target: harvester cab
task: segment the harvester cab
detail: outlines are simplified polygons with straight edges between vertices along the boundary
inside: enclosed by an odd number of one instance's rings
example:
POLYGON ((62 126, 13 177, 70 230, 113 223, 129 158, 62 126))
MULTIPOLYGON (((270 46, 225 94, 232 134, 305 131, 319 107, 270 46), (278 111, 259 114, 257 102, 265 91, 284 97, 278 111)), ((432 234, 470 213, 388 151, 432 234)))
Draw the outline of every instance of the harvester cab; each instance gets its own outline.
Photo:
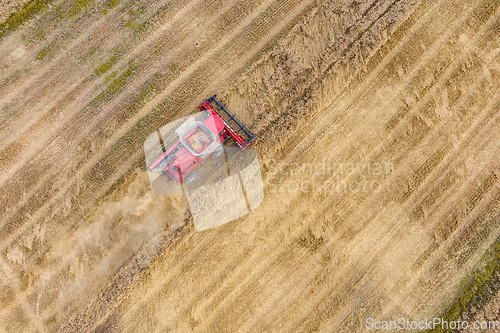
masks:
POLYGON ((175 131, 178 138, 176 142, 166 149, 164 153, 148 166, 149 172, 159 168, 162 175, 166 175, 170 178, 177 182, 185 181, 186 183, 190 183, 196 178, 197 174, 195 170, 202 162, 210 156, 214 159, 224 151, 224 145, 229 139, 233 140, 242 151, 255 139, 255 135, 236 115, 228 106, 214 95, 200 103, 199 108, 202 112, 200 116, 196 118, 192 116, 182 123, 175 131))

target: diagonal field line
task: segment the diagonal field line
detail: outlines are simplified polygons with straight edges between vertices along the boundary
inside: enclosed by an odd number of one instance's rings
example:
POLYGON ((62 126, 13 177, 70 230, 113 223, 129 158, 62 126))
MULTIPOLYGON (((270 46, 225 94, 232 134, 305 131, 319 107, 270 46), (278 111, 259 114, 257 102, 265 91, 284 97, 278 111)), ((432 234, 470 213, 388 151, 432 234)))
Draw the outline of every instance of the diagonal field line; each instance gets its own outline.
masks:
MULTIPOLYGON (((292 15, 289 16, 288 19, 281 23, 277 27, 273 29, 271 33, 267 35, 268 37, 263 39, 255 46, 253 51, 246 56, 246 59, 255 56, 260 49, 274 37, 285 25, 289 21, 304 9, 306 5, 304 4, 293 11, 292 15)), ((210 56, 216 52, 239 33, 258 15, 265 6, 261 6, 252 16, 245 20, 245 23, 236 31, 231 35, 224 39, 224 44, 218 48, 214 49, 212 53, 207 55, 202 59, 199 60, 199 62, 208 60, 210 56)), ((191 70, 187 73, 186 73, 172 84, 178 85, 181 81, 184 78, 194 71, 200 65, 195 64, 187 68, 191 70)), ((150 109, 154 107, 156 101, 151 101, 143 110, 146 109, 143 113, 148 112, 148 106, 150 109)), ((239 62, 230 68, 230 72, 239 69, 239 62)), ((223 76, 217 78, 215 82, 223 82, 224 78, 223 76)), ((139 152, 133 155, 139 159, 143 152, 139 152)), ((33 221, 41 215, 41 212, 33 217, 33 221)), ((161 96, 155 100, 158 101, 163 97, 161 96)), ((166 92, 162 94, 165 96, 170 92, 166 92)), ((134 121, 133 120, 128 123, 133 125, 134 121)), ((121 170, 127 170, 127 165, 121 170)), ((23 230, 21 230, 15 234, 20 234, 23 230)), ((265 4, 271 4, 270 0, 265 4)), ((23 229, 25 230, 28 226, 27 224, 23 229)), ((17 237, 14 234, 11 239, 17 237)), ((231 72, 225 75, 230 76, 231 72)), ((117 137, 120 135, 118 134, 113 137, 117 137)), ((32 224, 31 220, 28 224, 32 224)), ((67 188, 69 185, 65 189, 67 192, 67 188)))
MULTIPOLYGON (((316 304, 317 300, 315 299, 311 299, 308 303, 309 305, 316 304)), ((297 321, 292 325, 298 325, 298 321, 299 322, 305 319, 303 318, 299 318, 301 319, 297 319, 297 321)), ((478 34, 480 35, 486 28, 487 30, 487 26, 485 27, 483 26, 478 34)), ((498 100, 496 100, 491 103, 490 104, 490 108, 498 102, 498 100)), ((491 19, 489 23, 486 25, 489 25, 493 24, 495 20, 491 19)), ((377 73, 381 72, 380 71, 376 71, 371 77, 376 77, 377 73)), ((499 12, 498 9, 494 17, 498 17, 499 12)), ((454 150, 458 150, 457 151, 462 147, 459 146, 454 150)), ((400 52, 400 50, 399 49, 395 49, 395 52, 400 52)), ((382 69, 386 67, 384 67, 379 67, 379 69, 382 69)), ((423 25, 425 22, 425 21, 421 21, 423 25)), ((320 298, 319 294, 318 296, 318 300, 320 298)), ((430 15, 431 12, 430 11, 428 15, 430 15)), ((346 310, 346 313, 350 311, 346 310)), ((482 116, 485 117, 486 117, 486 115, 482 116)), ((450 35, 451 33, 447 34, 450 35)), ((479 119, 478 122, 480 122, 479 119)))
MULTIPOLYGON (((206 54, 186 69, 186 71, 170 84, 166 91, 165 91, 156 98, 144 106, 132 119, 127 122, 119 133, 115 133, 99 150, 104 151, 108 150, 115 142, 119 138, 125 133, 140 119, 149 112, 176 88, 199 67, 212 56, 223 47, 246 27, 256 17, 261 13, 257 10, 253 15, 245 20, 236 31, 222 41, 217 48, 212 49, 212 51, 206 54)), ((61 194, 68 192, 69 188, 75 183, 76 179, 80 178, 103 156, 101 155, 97 155, 88 160, 86 165, 82 167, 71 182, 60 190, 61 194)), ((39 210, 42 211, 46 210, 55 202, 63 198, 65 196, 62 195, 54 197, 45 203, 39 210)), ((269 0, 257 8, 266 8, 273 2, 269 0)), ((43 184, 43 182, 50 178, 50 174, 38 181, 38 184, 43 184)), ((41 214, 37 212, 37 214, 34 214, 31 220, 39 219, 41 214)), ((35 223, 30 221, 25 225, 27 227, 35 223)), ((27 198, 21 204, 27 202, 27 198)), ((15 214, 15 210, 11 214, 11 216, 15 214)), ((23 232, 27 229, 24 227, 23 232)), ((20 234, 16 232, 13 234, 20 234)), ((11 240, 13 237, 9 237, 11 240)))
MULTIPOLYGON (((120 60, 115 66, 119 68, 123 67, 129 60, 140 54, 141 51, 149 47, 162 38, 163 33, 171 28, 178 21, 182 19, 183 15, 194 7, 199 1, 193 1, 177 13, 176 13, 172 19, 158 29, 144 42, 132 50, 125 59, 120 60)), ((0 174, 0 184, 4 183, 6 179, 10 178, 16 171, 20 169, 25 162, 34 158, 35 152, 31 155, 27 156, 22 156, 15 165, 6 170, 2 170, 0 174)), ((81 37, 73 43, 77 45, 73 49, 78 47, 85 38, 81 37)), ((3 148, 14 140, 14 136, 11 140, 3 140, 2 143, 3 148)), ((54 61, 63 61, 64 55, 71 54, 72 50, 58 56, 62 59, 57 59, 54 61)), ((38 117, 33 123, 33 125, 46 113, 37 112, 38 117)), ((25 128, 22 132, 18 133, 19 137, 31 129, 31 126, 25 128)), ((88 76, 79 80, 75 84, 79 85, 90 76, 88 76)), ((48 71, 53 69, 54 65, 39 76, 43 77, 48 71)), ((49 109, 55 102, 46 105, 44 109, 49 109)), ((18 88, 15 90, 24 91, 26 87, 18 88)), ((32 84, 34 84, 36 79, 28 81, 32 84)), ((104 77, 99 80, 104 82, 104 77)), ((37 146, 41 147, 42 143, 37 146)), ((18 95, 14 95, 14 99, 18 95)), ((62 128, 60 125, 58 128, 62 128)))
MULTIPOLYGON (((262 47, 266 45, 273 37, 275 35, 280 31, 296 17, 307 8, 309 7, 312 2, 311 1, 303 3, 292 11, 292 13, 288 15, 286 19, 273 29, 271 33, 267 34, 270 36, 262 40, 256 45, 252 51, 248 53, 247 58, 250 58, 256 55, 262 47)), ((137 152, 134 157, 140 158, 143 152, 137 152)), ((238 69, 240 65, 236 64, 230 68, 238 69)), ((224 79, 224 77, 220 77, 219 80, 222 82, 224 79)), ((231 71, 228 71, 229 73, 225 75, 227 76, 231 75, 231 71)), ((127 166, 123 166, 123 170, 127 170, 127 166)), ((149 291, 147 295, 150 295, 149 291)), ((119 172, 116 173, 119 174, 119 172)))
MULTIPOLYGON (((21 207, 25 205, 31 197, 25 195, 15 208, 10 208, 11 211, 8 216, 3 216, 2 220, 7 221, 11 219, 21 207)), ((32 188, 32 192, 39 190, 42 185, 53 176, 49 173, 48 173, 38 180, 36 185, 32 188)), ((113 105, 119 103, 121 99, 125 98, 127 94, 127 89, 133 89, 129 87, 124 90, 124 92, 112 102, 115 102, 106 108, 109 109, 113 108, 113 105)), ((222 15, 234 4, 229 2, 225 7, 222 8, 218 15, 222 15)), ((179 45, 180 50, 185 47, 189 44, 191 40, 189 39, 183 43, 179 45)), ((140 77, 141 82, 138 85, 142 84, 146 79, 140 77)), ((96 124, 100 119, 92 121, 92 125, 96 124)), ((50 143, 55 140, 53 136, 49 140, 49 144, 50 143)), ((35 156, 31 154, 31 159, 35 159, 35 156)), ((123 64, 127 62, 127 60, 123 60, 123 64)), ((51 153, 50 151, 45 154, 48 155, 51 153)), ((146 74, 141 77, 148 77, 146 74)), ((211 27, 214 23, 209 24, 211 27)), ((180 51, 176 51, 177 54, 180 51)), ((213 17, 215 18, 219 16, 213 17)), ((47 144, 47 142, 44 143, 47 144)))
MULTIPOLYGON (((292 13, 286 18, 288 19, 283 21, 280 25, 273 29, 273 33, 268 34, 268 36, 271 36, 279 32, 287 23, 287 21, 290 21, 299 14, 312 3, 312 0, 307 2, 302 2, 301 5, 294 9, 292 13)), ((157 290, 155 289, 156 290, 152 290, 148 291, 147 295, 143 296, 147 299, 153 297, 157 290)), ((268 42, 268 41, 264 40, 259 43, 256 48, 255 46, 255 50, 258 50, 268 42)), ((138 311, 140 305, 136 305, 131 311, 138 311)), ((234 69, 240 67, 236 64, 237 65, 233 65, 234 69)), ((221 77, 219 79, 221 82, 225 79, 221 77)), ((270 40, 273 37, 269 37, 270 40)), ((250 53, 249 56, 253 56, 250 53)), ((157 288, 161 288, 161 285, 160 287, 157 288)))
MULTIPOLYGON (((46 332, 46 329, 41 319, 27 301, 18 304, 22 309, 26 313, 24 314, 29 316, 31 324, 35 326, 41 333, 46 332)), ((22 292, 21 291, 18 279, 11 274, 11 269, 4 259, 0 255, 0 266, 2 274, 7 278, 10 283, 9 285, 12 287, 14 293, 17 295, 22 292)), ((1 325, 0 329, 2 329, 1 325)))
MULTIPOLYGON (((208 52, 190 66, 178 77, 161 93, 155 98, 149 102, 140 110, 125 124, 105 143, 101 149, 103 151, 110 150, 113 144, 128 132, 140 119, 146 115, 158 105, 177 87, 205 62, 208 60, 236 36, 246 28, 253 20, 259 16, 262 11, 270 6, 275 1, 271 0, 267 0, 258 7, 251 16, 247 17, 232 34, 223 39, 219 45, 208 52)), ((75 184, 76 180, 82 177, 102 156, 93 156, 76 174, 73 179, 61 190, 59 195, 55 195, 52 199, 48 201, 31 217, 30 221, 19 228, 12 234, 0 249, 0 251, 4 251, 11 242, 24 232, 40 218, 50 205, 59 200, 65 197, 67 192, 71 186, 75 184)))
MULTIPOLYGON (((196 0, 190 2, 173 16, 172 19, 166 22, 150 35, 152 37, 140 44, 131 51, 131 54, 138 55, 142 49, 152 45, 158 39, 159 39, 164 32, 174 26, 177 21, 183 19, 184 15, 191 10, 194 6, 203 0, 196 0)), ((101 32, 94 36, 91 34, 106 24, 106 20, 99 24, 91 26, 90 30, 86 30, 85 35, 82 35, 72 42, 73 47, 55 58, 53 62, 58 63, 66 59, 68 54, 74 54, 82 43, 92 37, 96 38, 107 30, 112 25, 108 25, 101 30, 101 32)), ((51 70, 57 67, 57 65, 50 66, 50 63, 44 66, 45 68, 38 76, 33 77, 22 86, 17 88, 20 92, 7 96, 12 96, 14 100, 27 88, 34 85, 51 70)), ((122 66, 127 62, 123 60, 117 63, 117 65, 122 66)), ((121 14, 114 20, 117 20, 125 14, 121 14)), ((0 103, 0 108, 3 106, 0 103)), ((3 141, 2 144, 6 144, 3 141)))

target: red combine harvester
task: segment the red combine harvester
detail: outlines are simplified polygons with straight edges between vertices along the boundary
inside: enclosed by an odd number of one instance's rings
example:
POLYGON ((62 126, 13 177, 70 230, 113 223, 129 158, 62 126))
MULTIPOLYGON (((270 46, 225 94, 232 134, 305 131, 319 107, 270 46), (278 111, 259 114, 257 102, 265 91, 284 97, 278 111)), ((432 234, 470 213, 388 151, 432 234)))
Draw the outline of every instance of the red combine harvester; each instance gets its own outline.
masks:
POLYGON ((162 175, 167 174, 172 179, 177 182, 184 181, 189 184, 196 178, 197 174, 194 170, 206 159, 210 156, 214 159, 223 152, 226 141, 232 139, 243 151, 255 138, 255 134, 229 109, 230 108, 214 95, 200 103, 199 108, 202 112, 202 116, 195 119, 193 116, 189 118, 180 126, 174 131, 180 139, 170 147, 154 162, 148 166, 148 170, 160 169, 162 175))

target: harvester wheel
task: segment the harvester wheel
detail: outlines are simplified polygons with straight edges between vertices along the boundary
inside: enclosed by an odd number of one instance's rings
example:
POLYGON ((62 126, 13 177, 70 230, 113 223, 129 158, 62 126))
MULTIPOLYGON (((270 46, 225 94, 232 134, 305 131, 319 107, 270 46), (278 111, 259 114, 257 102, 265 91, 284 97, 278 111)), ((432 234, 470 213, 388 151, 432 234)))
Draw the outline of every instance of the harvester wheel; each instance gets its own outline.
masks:
POLYGON ((211 157, 212 159, 216 159, 224 150, 224 145, 221 144, 218 148, 214 150, 214 151, 211 155, 211 157))
POLYGON ((196 171, 192 171, 189 175, 184 178, 184 182, 187 184, 191 183, 197 176, 197 175, 196 171))

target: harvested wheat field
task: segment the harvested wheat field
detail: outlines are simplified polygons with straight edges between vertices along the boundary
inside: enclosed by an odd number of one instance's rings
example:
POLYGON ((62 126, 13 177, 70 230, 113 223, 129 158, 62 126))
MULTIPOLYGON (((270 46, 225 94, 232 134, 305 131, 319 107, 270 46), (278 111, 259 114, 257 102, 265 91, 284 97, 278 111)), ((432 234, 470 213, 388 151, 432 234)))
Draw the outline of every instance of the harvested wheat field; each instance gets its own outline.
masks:
MULTIPOLYGON (((444 318, 451 320, 499 320, 500 284, 500 218, 500 2, 493 0, 331 0, 154 0, 35 0, 4 2, 0 36, 0 332, 375 332, 374 322, 444 318), (155 193, 149 183, 143 147, 146 137, 163 125, 196 112, 199 102, 215 93, 222 97, 258 136, 250 148, 258 154, 264 187, 264 200, 256 209, 228 224, 196 233, 186 196, 155 193)), ((400 328, 382 329, 378 331, 397 332, 400 328)))

